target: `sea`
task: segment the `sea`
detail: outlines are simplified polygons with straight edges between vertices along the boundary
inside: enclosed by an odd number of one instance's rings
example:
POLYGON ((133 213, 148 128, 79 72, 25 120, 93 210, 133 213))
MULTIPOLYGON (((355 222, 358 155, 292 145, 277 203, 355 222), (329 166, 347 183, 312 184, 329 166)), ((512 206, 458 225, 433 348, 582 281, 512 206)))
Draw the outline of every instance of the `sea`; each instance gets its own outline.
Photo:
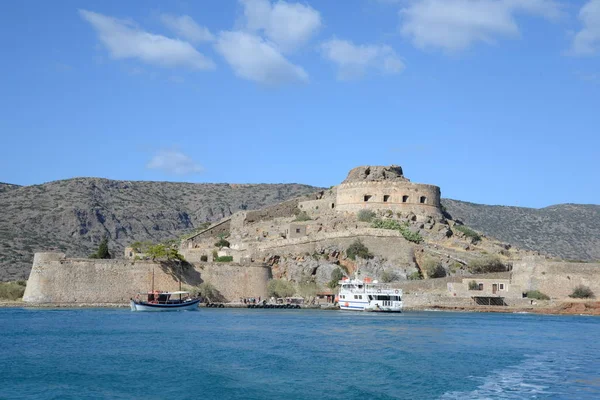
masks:
POLYGON ((365 399, 600 399, 600 318, 585 316, 560 316, 523 314, 439 312, 408 312, 401 314, 384 314, 340 311, 253 309, 202 309, 192 312, 142 313, 121 309, 32 309, 0 308, 0 399, 365 399))

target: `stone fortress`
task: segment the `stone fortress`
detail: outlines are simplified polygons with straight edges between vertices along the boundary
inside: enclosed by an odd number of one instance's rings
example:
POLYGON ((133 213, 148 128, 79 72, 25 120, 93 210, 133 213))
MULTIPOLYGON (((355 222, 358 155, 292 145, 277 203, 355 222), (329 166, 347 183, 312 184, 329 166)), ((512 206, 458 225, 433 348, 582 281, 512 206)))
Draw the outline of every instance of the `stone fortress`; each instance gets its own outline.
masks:
POLYGON ((176 290, 178 285, 178 276, 182 276, 185 285, 193 287, 208 281, 220 292, 225 301, 233 301, 243 297, 267 297, 269 279, 286 279, 300 287, 308 283, 324 292, 335 268, 342 268, 348 275, 357 271, 377 279, 387 274, 396 277, 392 284, 405 289, 407 306, 427 306, 434 302, 472 302, 467 286, 471 279, 466 267, 471 261, 494 255, 509 266, 509 271, 489 277, 481 276, 482 294, 502 287, 504 297, 518 303, 523 291, 544 288, 552 297, 564 297, 576 284, 587 284, 600 294, 600 284, 589 267, 574 270, 571 266, 546 260, 530 252, 520 250, 486 237, 475 240, 456 228, 461 224, 443 212, 440 201, 440 187, 410 182, 404 175, 401 166, 363 166, 352 169, 341 184, 313 195, 309 198, 297 198, 258 210, 240 211, 182 240, 179 251, 189 263, 185 270, 177 272, 160 263, 142 259, 130 248, 126 249, 124 260, 69 259, 58 253, 37 253, 24 297, 30 303, 123 303, 134 293, 148 290, 153 275, 156 286, 163 290, 176 290), (399 229, 374 228, 370 221, 362 221, 357 215, 367 209, 376 219, 400 224, 408 232, 422 238, 417 242, 408 240, 399 229), (351 260, 345 252, 357 239, 367 246, 372 258, 351 260), (446 278, 438 279, 408 280, 418 278, 429 278, 426 266, 433 261, 443 267, 446 278), (541 268, 554 274, 532 276, 533 272, 541 268), (566 275, 566 270, 569 277, 568 281, 552 279, 554 275, 566 275), (215 246, 220 239, 226 241, 227 247, 215 246), (411 298, 411 292, 415 295, 420 292, 428 294, 411 298))

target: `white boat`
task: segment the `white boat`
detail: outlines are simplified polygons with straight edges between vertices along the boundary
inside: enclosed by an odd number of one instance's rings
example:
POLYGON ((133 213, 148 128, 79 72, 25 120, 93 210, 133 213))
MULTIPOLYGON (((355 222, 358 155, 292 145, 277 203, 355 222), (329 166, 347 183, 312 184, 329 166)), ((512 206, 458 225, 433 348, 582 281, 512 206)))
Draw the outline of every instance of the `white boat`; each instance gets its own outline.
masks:
POLYGON ((372 281, 368 277, 363 280, 355 278, 351 280, 347 279, 339 281, 340 289, 338 300, 341 310, 367 311, 378 312, 402 312, 403 303, 402 302, 402 290, 391 288, 387 285, 378 283, 378 281, 372 281))
POLYGON ((200 298, 190 298, 189 293, 185 291, 167 292, 152 291, 147 293, 147 302, 141 299, 142 294, 138 294, 135 299, 130 299, 131 311, 186 311, 198 310, 198 306, 201 300, 200 298))

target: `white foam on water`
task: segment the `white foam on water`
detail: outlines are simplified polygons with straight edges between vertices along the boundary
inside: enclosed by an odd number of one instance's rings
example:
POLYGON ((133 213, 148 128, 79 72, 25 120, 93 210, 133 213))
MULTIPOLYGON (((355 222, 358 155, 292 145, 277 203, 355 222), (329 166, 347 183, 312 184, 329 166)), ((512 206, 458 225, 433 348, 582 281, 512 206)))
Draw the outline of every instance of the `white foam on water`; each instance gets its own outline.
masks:
POLYGON ((445 393, 440 398, 444 400, 459 399, 514 399, 563 398, 568 398, 568 395, 561 390, 560 384, 565 382, 566 375, 570 372, 579 368, 571 360, 556 353, 545 353, 528 357, 521 363, 496 371, 485 377, 469 377, 475 380, 481 380, 481 384, 474 391, 458 391, 445 393))

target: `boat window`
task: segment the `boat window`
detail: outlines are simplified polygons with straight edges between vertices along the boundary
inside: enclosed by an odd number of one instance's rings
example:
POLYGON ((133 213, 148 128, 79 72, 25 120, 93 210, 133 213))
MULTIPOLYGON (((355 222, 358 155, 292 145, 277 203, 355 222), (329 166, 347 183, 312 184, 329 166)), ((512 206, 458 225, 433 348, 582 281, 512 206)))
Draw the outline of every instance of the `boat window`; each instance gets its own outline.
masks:
POLYGON ((358 285, 358 288, 361 289, 363 288, 363 285, 358 285))
POLYGON ((356 295, 354 295, 354 299, 357 299, 359 297, 356 295))

